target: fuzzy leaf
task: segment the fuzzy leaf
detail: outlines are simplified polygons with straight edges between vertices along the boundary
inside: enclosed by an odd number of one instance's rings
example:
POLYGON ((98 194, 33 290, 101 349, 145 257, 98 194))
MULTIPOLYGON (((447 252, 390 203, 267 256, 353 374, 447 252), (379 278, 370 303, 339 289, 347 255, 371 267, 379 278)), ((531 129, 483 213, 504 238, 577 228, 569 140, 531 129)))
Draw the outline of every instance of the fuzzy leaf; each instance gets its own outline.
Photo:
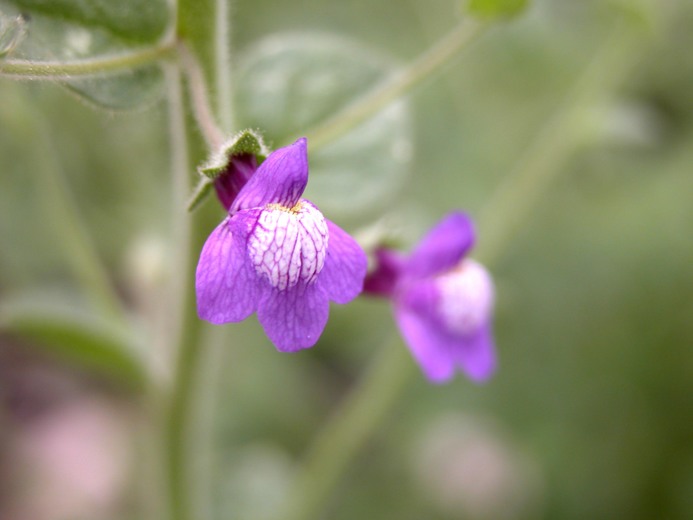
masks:
POLYGON ((264 160, 269 153, 269 150, 265 144, 261 135, 257 132, 250 129, 246 129, 235 135, 222 145, 221 148, 213 153, 208 162, 201 166, 198 171, 202 175, 213 180, 228 167, 229 162, 232 157, 236 155, 247 154, 252 154, 256 156, 259 165, 264 160))
MULTIPOLYGON (((242 123, 256 125, 275 143, 290 143, 356 100, 396 72, 393 62, 373 49, 343 38, 318 34, 287 34, 270 37, 242 54, 244 58, 237 72, 237 99, 238 115, 242 123)), ((365 221, 383 211, 388 199, 392 199, 408 175, 412 146, 412 133, 409 108, 406 99, 399 99, 344 135, 318 149, 312 148, 309 135, 308 149, 310 165, 310 178, 305 196, 317 204, 323 212, 342 222, 349 218, 365 221)))
POLYGON ((119 39, 139 43, 153 42, 161 38, 167 27, 171 16, 168 2, 163 0, 4 0, 25 12, 40 14, 52 18, 71 22, 89 28, 93 27, 103 29, 119 39))
POLYGON ((143 388, 146 377, 146 372, 143 361, 138 354, 138 349, 121 334, 92 316, 65 307, 64 303, 47 304, 24 298, 9 300, 5 299, 0 309, 0 332, 15 336, 43 348, 49 353, 90 372, 114 379, 136 390, 143 388))
POLYGON ((70 90, 78 94, 91 105, 116 111, 129 110, 151 105, 159 99, 163 91, 164 77, 162 70, 156 65, 127 71, 120 73, 97 77, 92 77, 70 81, 65 84, 70 90))

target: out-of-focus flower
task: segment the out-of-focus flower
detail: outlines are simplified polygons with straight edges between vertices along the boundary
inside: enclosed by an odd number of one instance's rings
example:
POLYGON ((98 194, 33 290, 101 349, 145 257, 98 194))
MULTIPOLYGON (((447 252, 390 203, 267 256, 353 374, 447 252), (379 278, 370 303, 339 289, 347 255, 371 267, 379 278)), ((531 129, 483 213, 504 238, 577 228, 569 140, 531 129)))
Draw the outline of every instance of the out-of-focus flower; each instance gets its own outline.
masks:
POLYGON ((491 331, 494 291, 492 280, 485 267, 465 256, 474 244, 475 236, 471 219, 463 213, 454 211, 429 232, 409 257, 388 249, 376 250, 377 267, 367 278, 364 289, 367 293, 390 298, 394 305, 395 318, 407 344, 426 376, 433 382, 445 382, 453 377, 456 369, 460 369, 474 381, 484 381, 492 375, 496 366, 495 350, 491 331))
POLYGON ((267 335, 279 350, 287 352, 310 347, 316 343, 326 324, 330 300, 343 304, 349 302, 361 292, 366 271, 367 257, 356 241, 340 228, 325 218, 315 205, 301 197, 306 186, 308 177, 307 140, 303 137, 291 145, 274 151, 244 183, 229 203, 228 216, 212 233, 203 247, 197 269, 196 280, 198 312, 201 318, 216 324, 241 321, 255 312, 267 335))

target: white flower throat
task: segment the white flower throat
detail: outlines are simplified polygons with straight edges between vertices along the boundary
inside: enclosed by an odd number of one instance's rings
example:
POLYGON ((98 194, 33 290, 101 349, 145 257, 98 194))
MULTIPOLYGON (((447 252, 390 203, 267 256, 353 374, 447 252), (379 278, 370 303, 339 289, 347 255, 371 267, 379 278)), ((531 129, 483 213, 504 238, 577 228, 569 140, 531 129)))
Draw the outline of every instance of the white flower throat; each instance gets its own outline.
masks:
POLYGON ((325 219, 319 210, 306 200, 299 200, 295 206, 288 208, 278 204, 268 204, 261 212, 256 225, 248 240, 248 255, 258 275, 264 276, 273 287, 282 290, 293 287, 300 281, 310 284, 314 282, 324 265, 328 242, 328 229, 325 219))

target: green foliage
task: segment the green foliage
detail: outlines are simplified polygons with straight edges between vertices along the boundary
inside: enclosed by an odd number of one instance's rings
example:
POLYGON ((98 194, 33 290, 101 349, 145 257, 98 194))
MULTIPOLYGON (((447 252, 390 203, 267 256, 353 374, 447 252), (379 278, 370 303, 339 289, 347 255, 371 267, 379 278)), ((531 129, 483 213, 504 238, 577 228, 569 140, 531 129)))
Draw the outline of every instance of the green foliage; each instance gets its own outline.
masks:
POLYGON ((103 29, 116 37, 130 42, 143 43, 156 41, 162 36, 167 27, 171 15, 167 0, 150 0, 144 1, 130 0, 5 0, 21 10, 44 15, 51 18, 72 22, 85 27, 94 27, 103 29))
POLYGON ((526 9, 529 0, 468 0, 466 10, 471 14, 480 18, 491 19, 516 16, 526 9))
POLYGON ((91 77, 67 82, 66 86, 72 91, 78 94, 91 105, 115 111, 134 109, 153 104, 159 99, 163 90, 164 74, 159 66, 153 65, 116 74, 98 77, 91 77))
POLYGON ((376 211, 382 211, 388 199, 407 177, 412 144, 409 106, 405 100, 398 100, 342 137, 317 149, 311 146, 311 137, 320 137, 318 125, 346 107, 397 71, 391 59, 380 55, 373 49, 348 39, 316 34, 285 34, 267 38, 246 52, 237 74, 237 114, 243 124, 258 126, 271 139, 283 144, 307 134, 310 160, 310 179, 306 196, 317 203, 322 210, 340 220, 369 217, 376 211))
POLYGON ((112 379, 133 389, 138 390, 142 388, 146 379, 145 368, 135 346, 120 333, 97 318, 86 313, 67 308, 63 302, 46 303, 44 298, 37 300, 24 298, 10 299, 5 297, 0 310, 0 331, 20 338, 44 349, 49 353, 89 372, 112 379))
POLYGON ((8 16, 4 15, 0 11, 0 58, 10 54, 26 34, 26 24, 24 19, 21 15, 15 16, 8 16))

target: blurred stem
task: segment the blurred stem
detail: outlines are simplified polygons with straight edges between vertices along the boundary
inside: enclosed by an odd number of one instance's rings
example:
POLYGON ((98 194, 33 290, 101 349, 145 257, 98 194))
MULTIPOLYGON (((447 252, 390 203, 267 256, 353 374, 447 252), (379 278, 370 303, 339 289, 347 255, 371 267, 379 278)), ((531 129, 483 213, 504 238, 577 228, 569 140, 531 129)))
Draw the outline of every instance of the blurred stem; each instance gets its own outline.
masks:
POLYGON ((94 306, 108 319, 125 329, 127 328, 127 318, 121 301, 109 277, 107 270, 102 262, 83 218, 78 211, 78 207, 70 190, 66 176, 59 160, 60 155, 56 149, 52 138, 53 132, 45 120, 45 116, 35 111, 38 128, 36 134, 38 140, 37 149, 42 150, 38 155, 42 164, 38 169, 41 173, 41 192, 45 201, 41 206, 48 212, 46 221, 55 228, 54 235, 60 237, 62 251, 64 251, 74 276, 80 283, 82 289, 94 306))
MULTIPOLYGON (((579 116, 588 103, 596 101, 602 95, 608 95, 625 76, 640 54, 633 47, 629 32, 620 27, 606 43, 555 117, 550 122, 527 153, 518 170, 492 199, 481 221, 482 230, 490 227, 492 234, 490 240, 481 233, 486 243, 479 256, 488 264, 497 261, 509 243, 509 235, 526 219, 533 204, 545 190, 551 177, 561 171, 560 165, 581 141, 575 128, 580 126, 579 116)), ((317 436, 305 460, 303 468, 290 492, 288 509, 282 511, 281 519, 298 520, 309 520, 317 517, 348 466, 396 402, 404 387, 413 365, 405 348, 397 342, 372 360, 363 377, 317 436)))
POLYGON ((546 191, 552 179, 563 170, 562 166, 570 155, 584 142, 587 137, 584 118, 588 110, 607 98, 618 84, 622 82, 641 54, 634 49, 635 40, 630 27, 623 24, 618 26, 579 79, 562 104, 531 143, 526 152, 517 162, 515 169, 511 172, 485 205, 480 218, 480 241, 476 256, 486 262, 499 257, 519 228, 526 220, 537 201, 546 191))
POLYGON ((305 520, 317 517, 344 472, 380 422, 396 402, 397 398, 414 371, 414 365, 407 350, 398 337, 379 351, 356 385, 324 427, 320 430, 306 456, 303 467, 289 492, 289 503, 280 515, 283 520, 305 520))
POLYGON ((131 52, 73 61, 37 61, 14 59, 8 59, 0 60, 0 75, 15 77, 20 79, 45 80, 67 79, 76 76, 87 76, 132 69, 141 66, 147 65, 173 56, 175 52, 175 45, 169 41, 155 46, 143 48, 131 52))
MULTIPOLYGON (((175 370, 166 422, 167 486, 171 520, 201 520, 205 518, 200 509, 200 494, 209 485, 205 480, 206 475, 196 473, 192 451, 208 429, 205 425, 197 424, 195 410, 205 405, 197 401, 210 394, 202 388, 209 383, 204 374, 205 359, 209 353, 203 337, 204 327, 197 315, 195 292, 195 266, 200 249, 218 219, 211 204, 190 213, 186 213, 186 202, 192 187, 192 171, 207 153, 200 145, 196 124, 185 116, 180 74, 171 92, 171 143, 175 189, 173 208, 176 213, 175 256, 178 260, 172 279, 175 296, 173 319, 176 328, 173 343, 176 357, 175 370), (180 149, 186 150, 185 155, 176 153, 180 149)), ((214 0, 178 0, 176 35, 184 44, 179 45, 180 63, 187 77, 191 103, 196 119, 210 146, 218 145, 222 138, 213 115, 218 107, 210 106, 208 85, 216 85, 216 55, 223 51, 216 49, 225 38, 215 36, 215 30, 224 29, 216 18, 218 5, 214 0)), ((205 420, 213 420, 214 416, 209 413, 205 420)))
POLYGON ((311 147, 313 151, 331 142, 349 131, 372 116, 390 103, 404 95, 415 85, 425 79, 474 41, 482 33, 486 26, 472 20, 465 20, 405 68, 381 84, 316 127, 305 132, 311 147))

